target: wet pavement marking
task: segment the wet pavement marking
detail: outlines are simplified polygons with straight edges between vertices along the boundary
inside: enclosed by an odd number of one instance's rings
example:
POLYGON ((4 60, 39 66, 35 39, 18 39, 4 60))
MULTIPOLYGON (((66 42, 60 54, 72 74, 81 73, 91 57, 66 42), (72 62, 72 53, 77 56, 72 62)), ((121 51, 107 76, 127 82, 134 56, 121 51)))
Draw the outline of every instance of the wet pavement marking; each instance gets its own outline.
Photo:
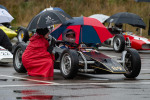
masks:
POLYGON ((0 85, 1 88, 6 87, 23 87, 27 86, 25 87, 34 86, 42 86, 40 85, 44 86, 48 86, 46 85, 50 86, 52 84, 29 84, 27 85, 0 85))
POLYGON ((60 84, 58 83, 46 81, 37 80, 25 78, 13 76, 4 75, 0 75, 0 76, 12 78, 21 79, 30 81, 37 82, 46 83, 51 85, 54 84, 60 84))
POLYGON ((150 70, 150 69, 140 69, 143 70, 150 70))
POLYGON ((40 82, 45 83, 47 84, 34 84, 20 85, 0 85, 0 87, 14 87, 29 86, 39 86, 43 85, 44 87, 44 85, 51 86, 71 86, 86 85, 127 85, 125 84, 130 85, 139 85, 137 84, 142 85, 140 84, 145 85, 150 85, 150 82, 137 82, 139 83, 131 82, 126 82, 128 81, 124 82, 119 82, 121 83, 117 82, 108 82, 110 83, 105 82, 97 83, 98 82, 92 83, 64 83, 66 84, 62 83, 58 83, 46 81, 42 81, 30 79, 24 78, 13 76, 4 75, 0 75, 0 76, 12 78, 22 79, 35 82, 40 82))

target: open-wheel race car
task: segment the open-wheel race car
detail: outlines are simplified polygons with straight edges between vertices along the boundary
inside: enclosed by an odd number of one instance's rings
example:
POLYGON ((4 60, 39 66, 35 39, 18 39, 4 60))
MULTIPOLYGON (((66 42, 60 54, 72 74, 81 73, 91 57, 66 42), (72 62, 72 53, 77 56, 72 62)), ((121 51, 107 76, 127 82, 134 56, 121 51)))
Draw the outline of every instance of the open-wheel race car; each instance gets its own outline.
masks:
POLYGON ((126 31, 127 32, 123 32, 118 34, 114 34, 114 37, 109 39, 102 44, 105 46, 111 47, 115 50, 114 51, 118 52, 122 52, 125 48, 133 48, 139 51, 145 51, 150 50, 150 40, 144 37, 136 35, 136 34, 132 32, 126 31))
POLYGON ((144 30, 146 26, 144 22, 141 17, 135 14, 127 12, 119 12, 121 13, 117 13, 111 16, 105 21, 109 23, 108 30, 112 33, 113 37, 104 42, 103 45, 106 46, 113 47, 113 49, 117 52, 122 52, 126 47, 129 48, 127 47, 133 48, 137 50, 150 50, 150 40, 146 39, 148 38, 142 37, 142 27, 144 30), (123 25, 127 26, 126 25, 126 24, 130 25, 134 27, 137 27, 136 32, 137 30, 136 34, 134 32, 126 31, 126 26, 124 31, 123 29, 123 25), (113 23, 114 23, 114 26, 110 25, 113 23), (140 34, 140 36, 136 35, 138 34, 140 34))
MULTIPOLYGON (((97 43, 101 44, 102 43, 107 39, 112 37, 111 33, 107 30, 105 26, 97 20, 93 18, 81 17, 76 17, 67 21, 52 32, 50 34, 51 38, 48 40, 52 41, 48 43, 53 44, 53 40, 57 41, 53 47, 53 51, 52 51, 55 57, 55 61, 54 66, 55 69, 60 69, 62 76, 66 79, 70 79, 74 78, 77 74, 78 72, 87 73, 97 74, 102 73, 110 73, 123 74, 128 78, 134 78, 138 76, 140 72, 141 68, 141 61, 140 57, 138 53, 135 49, 128 49, 122 52, 122 56, 118 59, 114 59, 100 52, 97 48, 98 46, 91 46, 91 42, 94 45, 97 43)), ((23 42, 19 42, 21 43, 16 44, 13 55, 13 65, 16 71, 20 73, 25 72, 26 72, 26 70, 23 65, 22 62, 22 55, 27 45, 27 44, 23 42)))
MULTIPOLYGON (((59 45, 60 41, 57 41, 55 48, 54 46, 53 52, 55 56, 55 61, 54 68, 56 69, 60 69, 62 76, 66 79, 70 79, 74 78, 77 74, 78 72, 87 73, 97 74, 104 73, 123 74, 128 78, 134 78, 138 76, 140 72, 141 68, 141 60, 139 55, 137 51, 135 50, 130 48, 125 51, 122 52, 122 57, 119 57, 121 58, 117 60, 110 57, 102 53, 96 49, 92 47, 86 47, 85 44, 81 44, 73 48, 68 49, 58 47, 57 45, 59 45)), ((13 65, 15 69, 18 73, 22 73, 26 72, 26 70, 23 65, 22 62, 22 55, 27 45, 23 42, 17 44, 13 54, 13 65)))

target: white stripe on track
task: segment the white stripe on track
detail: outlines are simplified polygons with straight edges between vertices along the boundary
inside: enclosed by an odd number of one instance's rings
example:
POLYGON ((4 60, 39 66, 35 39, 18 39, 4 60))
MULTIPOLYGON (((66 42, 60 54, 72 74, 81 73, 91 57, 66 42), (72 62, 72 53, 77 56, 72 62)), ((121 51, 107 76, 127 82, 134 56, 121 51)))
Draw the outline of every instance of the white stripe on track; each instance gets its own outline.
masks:
POLYGON ((140 69, 143 70, 150 70, 150 69, 140 69))
POLYGON ((52 85, 50 84, 25 84, 27 85, 23 84, 25 85, 0 85, 0 88, 9 87, 24 87, 27 86, 25 87, 38 86, 43 86, 52 85))
POLYGON ((13 76, 4 75, 0 75, 0 76, 12 78, 21 79, 31 81, 36 82, 40 82, 50 84, 60 84, 58 83, 46 81, 43 81, 31 79, 19 77, 13 76))
POLYGON ((84 85, 150 85, 150 82, 137 82, 139 83, 131 82, 126 82, 126 80, 123 84, 123 82, 116 82, 102 83, 64 83, 66 84, 62 83, 61 84, 59 83, 52 82, 46 81, 42 81, 30 79, 24 78, 13 76, 4 75, 0 75, 1 76, 13 78, 22 79, 30 81, 39 82, 46 83, 48 84, 34 84, 20 85, 0 85, 0 87, 14 87, 29 86, 45 86, 43 85, 47 86, 45 85, 54 86, 77 86, 81 85, 79 86, 84 85))

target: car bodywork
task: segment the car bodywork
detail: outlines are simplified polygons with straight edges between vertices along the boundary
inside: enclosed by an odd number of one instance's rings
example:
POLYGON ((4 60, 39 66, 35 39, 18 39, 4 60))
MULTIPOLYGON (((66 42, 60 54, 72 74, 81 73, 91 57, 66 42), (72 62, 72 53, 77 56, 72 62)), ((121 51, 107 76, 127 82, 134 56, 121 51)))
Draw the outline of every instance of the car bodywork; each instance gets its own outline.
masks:
MULTIPOLYGON (((96 74, 104 73, 119 74, 123 74, 128 78, 134 78, 138 76, 140 72, 141 68, 141 60, 139 55, 137 51, 133 49, 128 49, 128 50, 123 52, 122 55, 118 61, 118 59, 114 59, 102 53, 96 49, 95 49, 92 47, 83 47, 83 45, 77 48, 67 48, 63 49, 57 46, 55 46, 53 50, 53 54, 55 55, 55 61, 54 68, 56 69, 60 69, 62 76, 66 79, 70 79, 74 78, 77 74, 78 72, 96 74)), ((26 71, 22 63, 22 54, 24 51, 27 45, 23 41, 15 46, 16 47, 13 54, 13 64, 16 71, 20 73, 25 72, 27 72, 26 71)))
POLYGON ((13 62, 13 55, 10 53, 12 52, 10 52, 1 46, 0 47, 0 63, 9 63, 13 62))
POLYGON ((150 50, 150 40, 147 39, 147 38, 133 34, 132 32, 127 32, 123 33, 123 35, 125 39, 128 44, 127 43, 127 47, 129 47, 133 48, 137 50, 150 50))
MULTIPOLYGON (((120 44, 121 46, 121 41, 124 41, 124 47, 121 47, 124 49, 120 50, 116 50, 115 48, 117 48, 116 45, 116 43, 114 43, 115 37, 116 39, 118 34, 113 34, 113 38, 108 39, 108 40, 103 43, 104 46, 113 47, 116 52, 121 52, 126 48, 133 48, 139 51, 149 51, 150 49, 150 40, 144 37, 136 35, 137 34, 133 34, 133 32, 122 32, 124 33, 120 33, 120 37, 121 35, 125 38, 121 40, 122 39, 118 40, 118 46, 120 44)), ((118 48, 120 48, 119 46, 118 48)))
POLYGON ((9 38, 10 39, 12 39, 17 36, 17 33, 14 31, 2 25, 0 25, 0 29, 2 29, 6 34, 9 38))

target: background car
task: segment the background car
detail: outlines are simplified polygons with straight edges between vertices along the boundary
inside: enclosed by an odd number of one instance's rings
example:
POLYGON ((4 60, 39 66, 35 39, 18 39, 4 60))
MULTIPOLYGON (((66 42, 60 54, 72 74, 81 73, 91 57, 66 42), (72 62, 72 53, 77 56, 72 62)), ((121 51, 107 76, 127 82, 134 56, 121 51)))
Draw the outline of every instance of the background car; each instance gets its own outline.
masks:
POLYGON ((2 29, 6 34, 9 38, 10 39, 12 39, 17 36, 17 34, 14 30, 10 30, 12 29, 6 27, 1 24, 0 25, 0 29, 2 29))
POLYGON ((113 31, 115 32, 111 31, 114 29, 110 28, 110 30, 108 27, 108 30, 112 33, 113 37, 114 38, 111 38, 104 42, 103 45, 104 46, 112 47, 114 50, 114 51, 118 52, 122 52, 125 48, 133 48, 139 51, 142 50, 142 51, 149 50, 150 50, 150 40, 144 37, 142 37, 142 33, 138 33, 140 35, 137 35, 137 33, 132 33, 134 32, 128 31, 119 31, 121 32, 113 31))
POLYGON ((146 25, 141 17, 133 13, 125 12, 119 12, 121 13, 117 13, 109 17, 109 18, 105 21, 109 23, 108 28, 108 30, 112 33, 113 37, 114 38, 108 39, 110 40, 105 41, 103 45, 111 47, 113 47, 113 49, 117 52, 122 52, 126 47, 130 47, 135 49, 138 50, 150 50, 150 40, 146 39, 147 38, 142 37, 142 29, 145 29, 146 27, 146 25), (136 32, 141 35, 139 36, 136 34, 132 32, 128 31, 126 31, 126 25, 130 25, 137 28, 136 31, 136 32), (123 25, 125 25, 125 30, 123 29, 123 25), (114 23, 114 26, 112 26, 112 23, 114 23))
POLYGON ((12 53, 5 49, 4 47, 0 46, 0 63, 12 63, 13 61, 13 57, 12 53))

